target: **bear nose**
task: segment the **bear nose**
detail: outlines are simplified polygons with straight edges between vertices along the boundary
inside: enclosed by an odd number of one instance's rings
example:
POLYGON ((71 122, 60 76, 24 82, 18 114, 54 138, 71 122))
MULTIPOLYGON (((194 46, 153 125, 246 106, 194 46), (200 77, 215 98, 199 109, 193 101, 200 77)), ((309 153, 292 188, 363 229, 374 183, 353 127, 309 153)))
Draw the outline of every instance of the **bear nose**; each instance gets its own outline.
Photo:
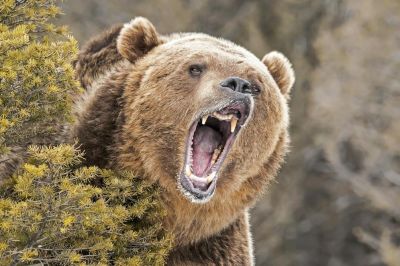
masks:
POLYGON ((242 93, 249 90, 251 83, 246 80, 242 79, 238 77, 229 77, 221 82, 220 85, 220 86, 224 87, 229 88, 234 91, 242 93))

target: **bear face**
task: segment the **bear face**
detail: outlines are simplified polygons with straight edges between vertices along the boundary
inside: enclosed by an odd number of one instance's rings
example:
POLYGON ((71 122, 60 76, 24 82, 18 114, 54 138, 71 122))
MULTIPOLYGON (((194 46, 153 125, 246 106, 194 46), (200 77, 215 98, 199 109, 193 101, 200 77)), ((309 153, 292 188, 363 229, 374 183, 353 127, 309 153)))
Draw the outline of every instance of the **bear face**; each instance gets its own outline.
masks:
POLYGON ((261 61, 245 49, 228 41, 197 33, 174 34, 167 36, 159 35, 152 24, 146 19, 140 17, 127 24, 115 27, 93 40, 82 50, 76 63, 77 75, 87 92, 77 104, 77 121, 72 130, 72 137, 78 138, 88 163, 104 167, 133 170, 140 176, 160 184, 163 190, 162 197, 168 212, 164 225, 175 235, 175 245, 180 246, 197 242, 220 232, 245 212, 263 192, 265 187, 275 176, 287 151, 288 137, 288 105, 289 93, 294 81, 294 75, 289 61, 279 52, 268 53, 261 61))
POLYGON ((290 66, 284 58, 277 53, 264 57, 265 64, 246 50, 228 41, 211 37, 204 34, 177 34, 163 40, 159 37, 154 28, 146 19, 140 22, 136 19, 122 29, 117 45, 120 53, 136 65, 128 75, 125 93, 129 109, 125 126, 129 133, 126 139, 133 139, 139 135, 144 144, 140 149, 140 156, 146 173, 155 178, 167 189, 174 191, 177 186, 186 197, 196 203, 209 201, 217 191, 226 196, 237 190, 246 179, 259 173, 265 162, 272 153, 281 133, 286 130, 288 122, 286 101, 288 91, 292 85, 292 75, 290 66), (279 73, 271 73, 267 64, 274 66, 278 61, 281 65, 276 68, 279 73), (134 41, 139 36, 139 44, 134 41))

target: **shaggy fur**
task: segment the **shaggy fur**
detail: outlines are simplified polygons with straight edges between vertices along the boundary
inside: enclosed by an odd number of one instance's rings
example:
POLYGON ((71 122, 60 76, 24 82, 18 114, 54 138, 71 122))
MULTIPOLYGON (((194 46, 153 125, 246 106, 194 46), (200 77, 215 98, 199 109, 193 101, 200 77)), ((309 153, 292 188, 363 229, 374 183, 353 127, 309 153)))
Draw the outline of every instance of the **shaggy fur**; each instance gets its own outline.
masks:
POLYGON ((278 86, 286 97, 288 97, 289 93, 294 82, 294 72, 288 59, 280 53, 276 52, 271 52, 264 56, 262 61, 267 67, 278 86), (285 75, 282 75, 283 72, 284 74, 287 70, 289 72, 285 75))
POLYGON ((122 57, 116 47, 116 40, 122 28, 122 25, 116 25, 105 31, 94 38, 85 46, 81 50, 86 52, 80 53, 77 59, 74 63, 76 72, 78 74, 78 78, 82 86, 86 88, 91 85, 91 83, 101 75, 105 73, 117 63, 121 61, 122 57))
POLYGON ((149 21, 143 18, 137 18, 122 27, 115 27, 89 42, 81 52, 76 64, 77 76, 88 91, 76 104, 77 121, 72 129, 72 138, 77 138, 85 151, 88 164, 134 170, 139 176, 160 184, 163 189, 163 202, 168 211, 165 226, 175 234, 175 247, 168 260, 170 265, 252 265, 253 261, 248 220, 248 210, 275 176, 287 151, 288 137, 288 115, 287 98, 295 78, 290 64, 284 56, 276 52, 265 56, 262 62, 245 49, 225 40, 214 38, 204 34, 192 33, 160 36, 149 21), (231 100, 231 95, 217 86, 224 79, 231 76, 237 76, 259 83, 262 93, 253 97, 254 110, 248 123, 240 132, 221 169, 215 194, 209 202, 196 205, 179 191, 177 177, 184 163, 185 141, 191 124, 200 112, 212 106, 223 106, 231 100), (206 70, 202 78, 189 77, 188 68, 193 63, 206 65, 206 70))
POLYGON ((24 149, 19 147, 12 147, 9 152, 5 154, 0 156, 0 185, 16 171, 23 162, 26 157, 26 154, 24 149))

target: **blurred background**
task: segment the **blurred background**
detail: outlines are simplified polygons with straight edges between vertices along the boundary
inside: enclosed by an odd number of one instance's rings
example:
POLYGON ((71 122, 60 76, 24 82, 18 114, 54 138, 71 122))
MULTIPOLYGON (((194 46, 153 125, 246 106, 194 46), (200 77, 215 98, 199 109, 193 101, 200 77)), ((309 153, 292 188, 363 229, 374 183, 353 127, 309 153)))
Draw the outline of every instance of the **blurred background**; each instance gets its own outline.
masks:
POLYGON ((202 32, 229 39, 245 47, 260 57, 272 50, 282 51, 293 63, 296 74, 296 82, 291 101, 291 127, 292 145, 291 152, 276 182, 252 211, 252 225, 257 265, 326 265, 330 266, 349 265, 400 265, 400 31, 400 0, 250 0, 246 1, 238 0, 153 0, 149 1, 127 0, 110 1, 106 0, 68 0, 63 3, 64 15, 59 23, 70 25, 73 34, 82 45, 88 38, 115 23, 126 22, 136 16, 145 16, 152 21, 161 34, 183 31, 202 32))

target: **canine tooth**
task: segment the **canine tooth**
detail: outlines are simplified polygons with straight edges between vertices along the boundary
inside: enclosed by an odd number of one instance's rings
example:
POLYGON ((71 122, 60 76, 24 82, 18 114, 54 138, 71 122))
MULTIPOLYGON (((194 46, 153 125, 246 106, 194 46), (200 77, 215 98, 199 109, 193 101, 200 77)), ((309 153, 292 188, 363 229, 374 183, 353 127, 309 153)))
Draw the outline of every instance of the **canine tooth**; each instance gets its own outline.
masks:
POLYGON ((207 183, 211 183, 215 177, 216 176, 216 172, 214 172, 210 174, 207 178, 207 183))
POLYGON ((204 116, 202 118, 202 124, 203 126, 206 122, 208 118, 208 115, 204 116))
POLYGON ((191 173, 192 174, 188 177, 193 181, 195 181, 199 183, 205 183, 208 179, 203 178, 201 177, 197 177, 195 174, 191 173))
POLYGON ((186 165, 185 172, 186 176, 190 177, 189 176, 193 173, 191 173, 189 165, 186 165))
POLYGON ((232 134, 235 130, 238 120, 236 117, 232 117, 231 122, 231 132, 232 134))

